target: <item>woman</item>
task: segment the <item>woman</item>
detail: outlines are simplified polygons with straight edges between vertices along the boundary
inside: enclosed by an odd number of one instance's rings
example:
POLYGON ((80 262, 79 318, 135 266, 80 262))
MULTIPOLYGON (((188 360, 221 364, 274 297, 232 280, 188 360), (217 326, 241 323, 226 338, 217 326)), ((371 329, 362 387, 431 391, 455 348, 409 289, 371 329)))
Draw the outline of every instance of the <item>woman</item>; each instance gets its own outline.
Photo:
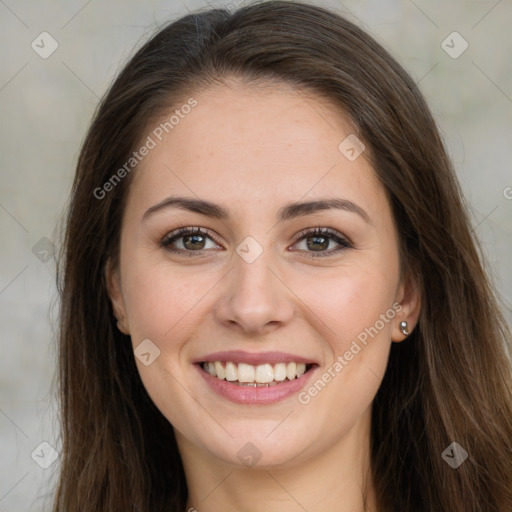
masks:
POLYGON ((367 34, 334 12, 306 4, 275 1, 249 5, 232 13, 219 9, 189 15, 164 27, 132 57, 102 100, 81 151, 70 204, 61 273, 60 387, 62 404, 63 463, 54 511, 212 511, 217 510, 479 512, 512 511, 512 430, 510 336, 481 263, 455 175, 434 122, 416 85, 395 60, 367 34))

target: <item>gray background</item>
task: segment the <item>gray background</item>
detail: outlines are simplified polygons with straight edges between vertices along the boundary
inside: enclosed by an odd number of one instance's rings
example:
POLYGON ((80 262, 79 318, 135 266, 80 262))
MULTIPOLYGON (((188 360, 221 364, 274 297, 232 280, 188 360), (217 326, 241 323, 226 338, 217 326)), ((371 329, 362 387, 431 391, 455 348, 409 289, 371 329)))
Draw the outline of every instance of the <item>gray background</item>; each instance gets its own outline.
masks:
MULTIPOLYGON (((51 385, 55 370, 55 268, 50 241, 58 243, 58 222, 66 203, 80 145, 98 100, 135 47, 140 45, 162 22, 208 4, 203 2, 83 0, 45 2, 0 0, 0 100, 1 114, 0 159, 0 226, 2 238, 0 276, 1 330, 0 381, 0 512, 42 510, 54 483, 58 462, 43 470, 30 456, 43 440, 59 450, 58 435, 51 385), (44 60, 30 45, 45 30, 59 43, 56 51, 44 60)), ((367 30, 401 62, 419 84, 429 102, 450 151, 470 207, 475 233, 481 240, 490 271, 506 304, 505 309, 509 320, 512 294, 512 267, 509 263, 512 245, 512 198, 512 168, 512 1, 451 1, 350 0, 314 3, 338 9, 367 30), (443 51, 441 43, 456 30, 470 45, 457 59, 443 51)), ((36 449, 40 461, 49 460, 49 448, 36 449)), ((461 40, 449 38, 452 53, 460 49, 461 40)), ((213 6, 237 6, 235 2, 218 3, 213 6)))

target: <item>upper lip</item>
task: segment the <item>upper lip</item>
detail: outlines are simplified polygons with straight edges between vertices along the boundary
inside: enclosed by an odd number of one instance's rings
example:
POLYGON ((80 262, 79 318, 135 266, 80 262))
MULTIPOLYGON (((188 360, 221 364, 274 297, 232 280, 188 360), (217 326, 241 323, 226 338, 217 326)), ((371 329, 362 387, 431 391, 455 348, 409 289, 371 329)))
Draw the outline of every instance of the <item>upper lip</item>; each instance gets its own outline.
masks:
POLYGON ((281 352, 263 352, 253 353, 240 350, 234 351, 224 351, 212 353, 196 359, 194 363, 222 361, 240 362, 256 366, 263 364, 286 363, 292 362, 310 364, 318 364, 312 359, 293 354, 281 352))

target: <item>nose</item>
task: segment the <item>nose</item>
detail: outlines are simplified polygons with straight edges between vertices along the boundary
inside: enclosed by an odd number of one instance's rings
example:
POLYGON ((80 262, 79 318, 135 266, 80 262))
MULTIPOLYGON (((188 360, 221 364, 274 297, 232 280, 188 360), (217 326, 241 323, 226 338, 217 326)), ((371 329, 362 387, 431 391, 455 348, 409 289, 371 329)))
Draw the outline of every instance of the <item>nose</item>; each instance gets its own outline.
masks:
POLYGON ((255 336, 265 334, 272 331, 289 322, 294 317, 294 295, 289 285, 279 277, 276 264, 272 259, 270 252, 265 251, 254 261, 249 263, 237 255, 235 256, 234 267, 225 277, 226 283, 216 308, 216 316, 218 321, 231 328, 235 327, 247 336, 255 336))

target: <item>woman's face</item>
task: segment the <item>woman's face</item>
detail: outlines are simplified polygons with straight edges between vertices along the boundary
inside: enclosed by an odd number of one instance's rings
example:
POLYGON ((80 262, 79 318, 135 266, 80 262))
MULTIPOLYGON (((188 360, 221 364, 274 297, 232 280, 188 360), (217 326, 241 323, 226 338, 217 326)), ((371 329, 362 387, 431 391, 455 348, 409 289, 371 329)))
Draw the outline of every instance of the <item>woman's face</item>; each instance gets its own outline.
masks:
POLYGON ((127 201, 122 228, 119 271, 109 272, 110 292, 122 331, 130 333, 141 378, 154 403, 173 426, 182 450, 186 445, 208 457, 232 463, 272 467, 295 464, 342 443, 351 436, 368 431, 370 407, 385 370, 391 342, 404 340, 398 324, 406 319, 413 328, 420 304, 415 287, 400 281, 398 238, 385 192, 367 160, 367 152, 352 139, 348 120, 313 96, 300 95, 283 85, 272 90, 232 84, 194 94, 197 104, 160 140, 149 131, 156 144, 137 166, 127 201), (172 204, 169 198, 183 198, 172 204))

